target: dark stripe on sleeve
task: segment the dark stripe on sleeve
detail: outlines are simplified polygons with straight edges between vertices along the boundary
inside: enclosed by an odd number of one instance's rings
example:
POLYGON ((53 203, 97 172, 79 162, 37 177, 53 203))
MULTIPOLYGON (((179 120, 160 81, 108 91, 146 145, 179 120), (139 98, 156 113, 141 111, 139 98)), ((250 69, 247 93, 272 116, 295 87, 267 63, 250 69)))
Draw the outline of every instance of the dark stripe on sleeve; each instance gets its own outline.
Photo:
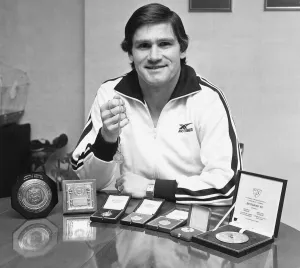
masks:
POLYGON ((82 133, 78 142, 76 146, 76 148, 79 144, 84 138, 92 129, 93 125, 92 120, 87 127, 86 127, 82 133))
POLYGON ((216 194, 220 194, 223 195, 229 192, 235 184, 235 177, 233 177, 223 188, 219 189, 213 188, 200 190, 198 191, 194 191, 184 188, 177 188, 176 194, 178 195, 182 195, 199 196, 204 196, 216 194))
POLYGON ((237 151, 238 153, 237 146, 237 139, 231 120, 233 120, 230 115, 230 113, 227 105, 222 95, 219 91, 219 90, 215 88, 211 85, 202 79, 201 80, 201 84, 202 84, 210 88, 218 94, 222 102, 227 114, 228 123, 229 127, 229 135, 231 139, 233 150, 231 165, 231 167, 235 174, 234 173, 234 178, 237 173, 238 169, 238 158, 237 151))
POLYGON ((198 202, 202 201, 209 202, 217 200, 224 200, 231 199, 233 197, 234 193, 234 190, 230 195, 226 196, 222 195, 223 196, 218 196, 207 198, 193 198, 193 196, 187 197, 181 197, 183 198, 177 196, 177 201, 186 201, 184 202, 193 201, 200 201, 198 202))

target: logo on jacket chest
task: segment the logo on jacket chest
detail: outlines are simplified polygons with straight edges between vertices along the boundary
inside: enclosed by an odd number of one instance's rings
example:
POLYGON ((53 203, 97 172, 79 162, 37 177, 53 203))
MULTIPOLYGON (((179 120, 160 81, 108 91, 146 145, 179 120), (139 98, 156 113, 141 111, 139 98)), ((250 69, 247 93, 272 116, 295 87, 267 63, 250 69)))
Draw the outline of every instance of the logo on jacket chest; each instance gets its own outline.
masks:
POLYGON ((187 123, 185 124, 179 124, 179 131, 177 132, 181 133, 185 132, 189 132, 193 131, 193 130, 192 126, 189 126, 193 124, 191 123, 187 123))

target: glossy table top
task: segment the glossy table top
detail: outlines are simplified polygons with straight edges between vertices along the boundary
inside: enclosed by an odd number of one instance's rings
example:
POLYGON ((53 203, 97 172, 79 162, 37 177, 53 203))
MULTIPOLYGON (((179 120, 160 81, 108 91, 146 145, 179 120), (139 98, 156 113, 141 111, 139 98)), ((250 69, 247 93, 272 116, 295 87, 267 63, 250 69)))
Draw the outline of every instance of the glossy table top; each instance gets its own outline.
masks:
MULTIPOLYGON (((223 267, 282 267, 286 268, 293 267, 300 267, 300 232, 282 223, 280 226, 279 235, 273 244, 240 258, 235 258, 201 246, 192 242, 186 242, 173 238, 168 234, 135 227, 125 226, 118 224, 90 223, 88 214, 84 214, 73 216, 62 215, 62 195, 60 194, 59 202, 46 219, 26 220, 17 212, 10 207, 10 198, 0 198, 0 267, 19 267, 26 268, 61 267, 65 268, 120 267, 128 268, 141 267, 160 267, 165 268, 170 267, 210 267, 214 268, 223 267)), ((212 216, 210 222, 210 229, 214 227, 226 212, 228 207, 217 207, 212 209, 212 216)), ((138 200, 132 199, 125 213, 130 213, 136 207, 138 200)), ((106 197, 106 193, 97 193, 98 207, 102 205, 106 197)), ((162 213, 175 205, 166 202, 162 209, 162 213)))

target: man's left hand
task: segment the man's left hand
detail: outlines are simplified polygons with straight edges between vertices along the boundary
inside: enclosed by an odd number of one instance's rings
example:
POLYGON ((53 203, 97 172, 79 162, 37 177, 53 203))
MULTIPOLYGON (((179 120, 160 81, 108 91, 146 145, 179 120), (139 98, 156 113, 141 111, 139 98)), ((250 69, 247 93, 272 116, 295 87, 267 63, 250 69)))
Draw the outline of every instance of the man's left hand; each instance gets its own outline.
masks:
POLYGON ((118 191, 124 194, 129 194, 134 198, 142 198, 146 197, 146 193, 147 187, 150 182, 150 180, 142 176, 129 172, 127 172, 117 179, 116 182, 115 186, 118 191))

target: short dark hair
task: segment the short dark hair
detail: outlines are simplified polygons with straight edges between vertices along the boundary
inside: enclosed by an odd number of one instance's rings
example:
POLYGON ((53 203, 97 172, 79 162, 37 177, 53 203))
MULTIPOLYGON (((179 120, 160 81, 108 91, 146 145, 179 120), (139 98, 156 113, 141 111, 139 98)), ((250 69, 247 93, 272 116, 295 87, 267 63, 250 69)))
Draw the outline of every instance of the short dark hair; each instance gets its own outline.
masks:
MULTIPOLYGON (((189 39, 185 31, 181 18, 174 12, 167 7, 161 4, 157 3, 151 3, 153 4, 148 4, 141 7, 136 10, 129 19, 125 27, 125 37, 121 44, 121 47, 125 53, 126 52, 131 55, 132 53, 133 37, 137 29, 145 25, 151 25, 162 23, 170 23, 172 27, 174 33, 179 43, 181 52, 185 52, 188 46, 189 39)), ((181 59, 181 64, 186 64, 186 58, 181 59)), ((134 68, 134 64, 132 62, 131 66, 134 68)))

